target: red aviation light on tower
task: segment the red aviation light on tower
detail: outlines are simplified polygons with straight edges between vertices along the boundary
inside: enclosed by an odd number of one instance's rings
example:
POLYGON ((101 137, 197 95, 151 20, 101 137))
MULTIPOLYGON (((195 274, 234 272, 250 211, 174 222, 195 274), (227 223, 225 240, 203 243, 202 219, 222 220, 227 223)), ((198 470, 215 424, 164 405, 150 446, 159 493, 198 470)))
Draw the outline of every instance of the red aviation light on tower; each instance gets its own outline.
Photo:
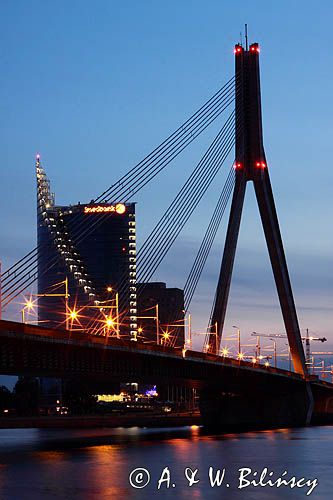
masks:
POLYGON ((236 44, 234 50, 234 54, 236 54, 237 55, 242 53, 243 52, 243 48, 240 44, 236 44))
POLYGON ((255 164, 256 168, 260 168, 263 169, 267 168, 267 166, 265 162, 263 161, 257 161, 255 164))
POLYGON ((241 169, 242 167, 242 163, 238 161, 237 160, 234 164, 234 169, 237 170, 241 169))
POLYGON ((250 52, 255 53, 260 53, 260 48, 258 43, 255 43, 250 45, 250 52))

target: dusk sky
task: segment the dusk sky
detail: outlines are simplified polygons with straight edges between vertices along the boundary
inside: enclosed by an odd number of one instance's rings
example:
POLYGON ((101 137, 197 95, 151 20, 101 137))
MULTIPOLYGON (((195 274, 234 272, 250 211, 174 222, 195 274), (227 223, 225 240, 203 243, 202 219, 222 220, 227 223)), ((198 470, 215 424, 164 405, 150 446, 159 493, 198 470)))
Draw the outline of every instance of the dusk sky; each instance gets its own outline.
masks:
MULTIPOLYGON (((205 1, 65 1, 3 0, 0 7, 1 65, 1 224, 0 258, 5 268, 36 246, 36 206, 34 156, 39 152, 59 204, 86 202, 102 192, 161 142, 225 83, 234 73, 233 45, 238 42, 245 23, 249 25, 249 40, 260 44, 262 99, 265 149, 301 328, 328 337, 332 349, 333 241, 332 223, 333 195, 333 115, 332 92, 333 85, 332 36, 333 3, 329 1, 205 1)), ((253 331, 284 332, 284 327, 252 186, 248 184, 225 330, 230 334, 232 325, 238 325, 245 336, 253 331)), ((136 196, 138 243, 145 239, 207 148, 223 122, 223 118, 215 123, 153 182, 136 196)), ((188 273, 233 159, 232 154, 154 278, 171 286, 183 287, 188 273)), ((225 216, 191 307, 195 331, 204 331, 214 295, 222 253, 227 217, 225 216)))

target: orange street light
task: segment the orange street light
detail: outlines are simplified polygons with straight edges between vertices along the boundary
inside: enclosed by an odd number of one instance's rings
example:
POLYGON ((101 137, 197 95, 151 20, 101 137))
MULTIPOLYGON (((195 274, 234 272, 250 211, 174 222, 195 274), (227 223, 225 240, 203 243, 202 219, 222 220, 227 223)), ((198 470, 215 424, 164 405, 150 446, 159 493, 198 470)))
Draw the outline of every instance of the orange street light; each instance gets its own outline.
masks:
POLYGON ((75 308, 73 309, 68 308, 68 312, 66 314, 66 328, 68 331, 73 324, 73 322, 77 321, 78 323, 79 319, 79 314, 77 310, 75 308), (70 328, 69 326, 69 321, 71 322, 70 328))
POLYGON ((165 346, 166 342, 170 339, 170 333, 168 331, 164 331, 161 336, 161 344, 165 343, 164 344, 165 346))
POLYGON ((73 310, 72 309, 69 313, 69 316, 72 321, 77 319, 78 318, 78 314, 77 311, 73 310))
POLYGON ((25 323, 25 310, 27 310, 29 314, 32 308, 33 309, 35 305, 33 301, 30 299, 28 300, 27 300, 24 306, 21 311, 22 317, 22 323, 25 323))
POLYGON ((223 358, 224 357, 228 356, 229 352, 230 351, 226 348, 223 348, 222 351, 223 358))
POLYGON ((114 326, 114 319, 113 321, 112 317, 108 317, 105 322, 107 327, 110 328, 114 326))

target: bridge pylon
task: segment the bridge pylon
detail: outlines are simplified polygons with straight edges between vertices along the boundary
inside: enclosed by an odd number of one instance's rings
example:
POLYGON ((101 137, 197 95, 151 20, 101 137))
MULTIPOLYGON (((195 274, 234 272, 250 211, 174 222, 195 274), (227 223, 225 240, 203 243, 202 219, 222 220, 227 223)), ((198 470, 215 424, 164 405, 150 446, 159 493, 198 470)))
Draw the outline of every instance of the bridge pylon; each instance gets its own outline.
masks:
POLYGON ((276 210, 265 154, 263 141, 259 63, 259 56, 260 48, 256 42, 246 48, 239 44, 235 46, 236 106, 236 120, 235 133, 236 145, 235 164, 236 176, 224 250, 216 292, 211 324, 218 324, 218 342, 215 343, 215 329, 210 331, 209 346, 220 346, 225 319, 235 255, 242 213, 247 182, 252 181, 253 183, 271 263, 288 340, 295 371, 304 376, 306 375, 306 364, 297 315, 276 210))

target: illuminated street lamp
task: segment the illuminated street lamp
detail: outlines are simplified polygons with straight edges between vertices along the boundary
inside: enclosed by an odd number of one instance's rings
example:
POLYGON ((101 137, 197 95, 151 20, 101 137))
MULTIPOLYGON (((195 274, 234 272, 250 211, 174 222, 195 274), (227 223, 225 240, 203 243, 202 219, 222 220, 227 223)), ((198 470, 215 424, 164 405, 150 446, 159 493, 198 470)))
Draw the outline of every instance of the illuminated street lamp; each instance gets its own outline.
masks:
POLYGON ((228 356, 229 352, 230 351, 226 348, 223 348, 222 351, 222 356, 224 357, 228 356))
POLYGON ((166 332, 163 332, 161 342, 162 345, 164 339, 164 344, 166 344, 166 341, 169 340, 170 336, 170 333, 168 331, 164 331, 166 332))
POLYGON ((72 323, 77 320, 78 320, 78 312, 74 309, 72 310, 70 309, 69 308, 66 317, 67 315, 67 320, 66 325, 68 324, 68 320, 70 319, 72 323))
POLYGON ((137 319, 151 319, 155 320, 156 330, 156 344, 159 345, 160 343, 159 321, 159 304, 157 303, 156 305, 146 310, 153 309, 154 307, 155 311, 155 316, 137 316, 137 319))
POLYGON ((112 318, 110 317, 109 316, 106 320, 106 324, 108 328, 112 328, 114 326, 114 322, 112 318))
MULTIPOLYGON (((109 333, 112 328, 113 330, 115 326, 115 322, 111 315, 110 315, 105 318, 106 331, 106 335, 108 336, 109 333)), ((118 338, 118 335, 117 336, 118 338)))
MULTIPOLYGON (((215 338, 215 345, 209 343, 204 345, 204 352, 208 353, 209 352, 216 353, 214 354, 219 355, 218 348, 218 342, 219 344, 218 337, 218 324, 216 321, 213 325, 212 323, 208 328, 210 329, 210 333, 208 339, 208 343, 209 341, 210 336, 214 336, 215 338)), ((204 332, 200 333, 194 333, 196 334, 203 335, 207 336, 207 332, 204 332)))
POLYGON ((29 314, 34 307, 34 303, 30 299, 26 301, 25 305, 22 309, 21 311, 22 317, 22 323, 25 323, 25 310, 27 310, 29 314))
MULTIPOLYGON (((117 338, 120 338, 119 327, 119 295, 117 291, 114 298, 103 301, 95 301, 95 305, 88 305, 83 307, 82 309, 89 308, 95 309, 99 309, 100 312, 104 314, 103 323, 109 331, 112 327, 115 330, 117 338), (107 309, 111 310, 108 316, 102 312, 107 309), (111 312, 113 310, 115 310, 115 316, 112 317, 111 312), (113 304, 106 305, 111 302, 113 304)), ((112 292, 115 290, 110 286, 108 286, 107 289, 108 292, 112 292)))

